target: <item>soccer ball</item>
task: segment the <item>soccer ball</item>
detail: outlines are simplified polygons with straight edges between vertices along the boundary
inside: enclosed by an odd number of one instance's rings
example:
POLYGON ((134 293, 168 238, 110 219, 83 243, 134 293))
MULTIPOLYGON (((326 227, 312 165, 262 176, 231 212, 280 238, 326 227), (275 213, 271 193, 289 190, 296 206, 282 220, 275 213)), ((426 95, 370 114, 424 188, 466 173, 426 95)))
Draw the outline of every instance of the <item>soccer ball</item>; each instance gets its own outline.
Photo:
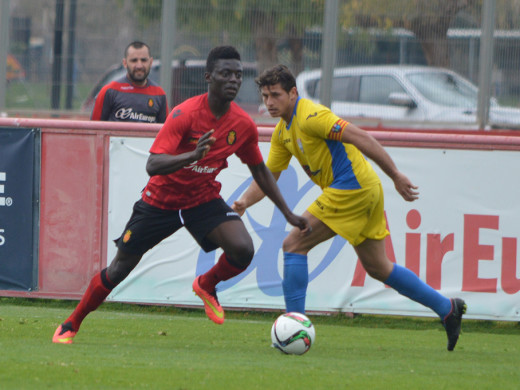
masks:
POLYGON ((274 323, 271 330, 271 338, 274 347, 286 354, 302 355, 308 351, 315 340, 315 329, 308 317, 300 313, 295 312, 291 312, 279 316, 274 323))

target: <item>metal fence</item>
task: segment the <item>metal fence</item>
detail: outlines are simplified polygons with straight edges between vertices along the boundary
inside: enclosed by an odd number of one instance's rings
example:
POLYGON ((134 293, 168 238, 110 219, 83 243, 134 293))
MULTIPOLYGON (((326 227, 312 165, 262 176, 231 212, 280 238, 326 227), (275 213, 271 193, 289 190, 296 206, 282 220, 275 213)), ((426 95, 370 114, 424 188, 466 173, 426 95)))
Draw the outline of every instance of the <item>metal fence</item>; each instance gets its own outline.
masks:
MULTIPOLYGON (((211 47, 222 44, 232 44, 240 50, 244 61, 255 63, 258 71, 277 63, 285 63, 297 74, 304 70, 318 68, 323 65, 324 20, 326 0, 137 0, 1 0, 1 13, 9 12, 9 26, 0 30, 8 33, 5 103, 0 100, 8 114, 28 110, 32 112, 51 110, 61 113, 80 110, 92 89, 112 66, 121 63, 124 47, 133 40, 142 40, 149 44, 154 58, 159 60, 166 44, 175 60, 204 59, 211 47), (173 13, 163 20, 164 2, 173 7, 173 13)), ((336 67, 387 64, 401 65, 409 64, 448 68, 477 84, 479 80, 483 1, 421 0, 335 0, 338 24, 334 57, 336 67)), ((504 105, 520 108, 520 0, 496 0, 495 5, 494 33, 491 78, 491 93, 504 105)), ((88 115, 89 107, 82 107, 88 115)))

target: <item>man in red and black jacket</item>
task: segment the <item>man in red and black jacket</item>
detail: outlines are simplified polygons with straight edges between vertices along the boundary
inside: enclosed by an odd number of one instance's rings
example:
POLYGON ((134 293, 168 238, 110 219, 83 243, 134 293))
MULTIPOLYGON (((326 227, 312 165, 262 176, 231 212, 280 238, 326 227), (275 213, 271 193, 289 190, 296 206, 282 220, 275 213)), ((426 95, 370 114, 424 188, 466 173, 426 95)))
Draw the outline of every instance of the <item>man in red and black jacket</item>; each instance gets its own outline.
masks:
POLYGON ((127 74, 123 77, 104 86, 96 97, 94 108, 90 120, 140 122, 145 123, 164 123, 168 114, 168 106, 165 92, 159 85, 148 79, 153 60, 150 54, 150 48, 143 42, 136 41, 131 43, 126 47, 123 60, 123 65, 127 70, 127 74))

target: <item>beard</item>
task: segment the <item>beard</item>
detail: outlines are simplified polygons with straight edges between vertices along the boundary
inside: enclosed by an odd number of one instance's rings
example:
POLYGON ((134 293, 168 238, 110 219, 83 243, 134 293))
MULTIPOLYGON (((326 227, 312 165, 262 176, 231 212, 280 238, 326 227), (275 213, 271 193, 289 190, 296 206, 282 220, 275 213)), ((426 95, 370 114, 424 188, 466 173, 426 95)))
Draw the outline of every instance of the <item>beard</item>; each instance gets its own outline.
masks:
POLYGON ((128 72, 128 77, 131 81, 136 83, 140 83, 146 80, 149 74, 150 70, 141 71, 137 71, 133 70, 135 71, 128 72))

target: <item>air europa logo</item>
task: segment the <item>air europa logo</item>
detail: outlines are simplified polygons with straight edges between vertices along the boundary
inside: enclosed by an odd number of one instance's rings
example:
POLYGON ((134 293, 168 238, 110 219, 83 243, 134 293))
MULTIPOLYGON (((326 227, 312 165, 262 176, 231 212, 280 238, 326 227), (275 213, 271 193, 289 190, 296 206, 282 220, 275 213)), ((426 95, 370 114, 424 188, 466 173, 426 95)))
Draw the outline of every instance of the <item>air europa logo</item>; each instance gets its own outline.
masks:
POLYGON ((132 108, 120 108, 115 114, 115 118, 121 120, 130 120, 134 121, 143 122, 154 123, 157 117, 134 112, 132 108))
POLYGON ((6 172, 0 172, 0 206, 10 206, 14 203, 11 197, 6 197, 4 196, 5 192, 5 185, 7 178, 7 176, 6 172))

